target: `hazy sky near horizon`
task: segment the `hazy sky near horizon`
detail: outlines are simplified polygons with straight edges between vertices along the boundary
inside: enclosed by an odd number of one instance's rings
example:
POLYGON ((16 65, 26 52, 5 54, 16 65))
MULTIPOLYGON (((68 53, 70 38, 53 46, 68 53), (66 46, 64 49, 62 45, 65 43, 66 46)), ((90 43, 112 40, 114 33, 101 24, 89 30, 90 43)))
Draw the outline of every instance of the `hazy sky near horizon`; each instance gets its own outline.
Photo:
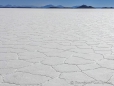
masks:
POLYGON ((107 7, 113 6, 114 8, 114 0, 0 0, 0 5, 8 5, 6 4, 15 5, 29 5, 42 6, 50 4, 56 5, 71 6, 76 6, 84 4, 88 5, 97 6, 109 6, 107 7))

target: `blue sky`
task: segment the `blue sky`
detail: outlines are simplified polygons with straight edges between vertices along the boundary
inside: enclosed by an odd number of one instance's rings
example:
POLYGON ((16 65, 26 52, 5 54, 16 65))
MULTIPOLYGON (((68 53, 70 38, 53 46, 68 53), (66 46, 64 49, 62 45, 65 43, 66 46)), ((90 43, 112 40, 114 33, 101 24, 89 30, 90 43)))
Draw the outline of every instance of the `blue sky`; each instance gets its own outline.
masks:
POLYGON ((0 5, 5 5, 9 4, 14 5, 28 5, 43 6, 49 4, 57 5, 70 6, 75 6, 78 5, 76 6, 84 4, 88 5, 97 6, 109 6, 107 7, 113 6, 114 8, 114 0, 0 0, 0 5))

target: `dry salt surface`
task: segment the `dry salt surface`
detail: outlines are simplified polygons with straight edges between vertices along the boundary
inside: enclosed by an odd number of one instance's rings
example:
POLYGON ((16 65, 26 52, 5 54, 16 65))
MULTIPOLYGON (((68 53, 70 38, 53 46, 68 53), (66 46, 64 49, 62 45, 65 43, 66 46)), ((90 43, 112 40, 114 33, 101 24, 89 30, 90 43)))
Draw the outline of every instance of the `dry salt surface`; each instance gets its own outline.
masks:
POLYGON ((0 9, 0 86, 114 86, 114 10, 98 9, 0 9))

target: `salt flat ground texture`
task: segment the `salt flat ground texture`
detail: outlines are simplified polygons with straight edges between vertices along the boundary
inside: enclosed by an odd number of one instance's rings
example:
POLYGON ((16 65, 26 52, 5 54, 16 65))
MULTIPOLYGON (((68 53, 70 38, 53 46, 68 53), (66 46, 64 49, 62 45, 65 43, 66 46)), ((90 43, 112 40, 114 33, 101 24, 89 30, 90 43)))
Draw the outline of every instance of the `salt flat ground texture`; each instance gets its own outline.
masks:
POLYGON ((86 9, 0 9, 0 86, 114 86, 114 10, 105 10, 97 9, 99 10, 93 9, 92 10, 86 9))

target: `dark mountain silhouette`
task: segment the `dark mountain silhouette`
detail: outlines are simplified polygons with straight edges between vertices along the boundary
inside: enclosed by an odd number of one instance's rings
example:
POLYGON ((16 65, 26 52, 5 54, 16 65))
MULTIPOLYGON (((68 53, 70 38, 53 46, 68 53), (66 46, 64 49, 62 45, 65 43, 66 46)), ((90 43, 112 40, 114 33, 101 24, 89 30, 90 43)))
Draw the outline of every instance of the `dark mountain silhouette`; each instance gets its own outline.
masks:
POLYGON ((104 9, 113 9, 114 7, 101 7, 104 9))
POLYGON ((58 5, 56 6, 49 4, 51 5, 42 6, 42 8, 65 8, 61 5, 58 5))
POLYGON ((78 7, 76 8, 93 8, 95 7, 84 5, 82 5, 78 7))
POLYGON ((2 5, 0 5, 0 8, 62 8, 66 9, 64 8, 69 9, 74 9, 83 8, 81 9, 85 8, 84 9, 88 8, 86 9, 90 8, 103 9, 114 9, 114 7, 95 7, 86 5, 76 6, 68 7, 60 5, 55 6, 51 4, 40 7, 36 6, 29 5, 29 6, 24 5, 20 6, 12 5, 9 4, 4 6, 2 5))
POLYGON ((42 6, 42 8, 93 8, 95 7, 85 5, 77 6, 69 7, 65 7, 61 5, 56 6, 49 4, 51 5, 42 6))

